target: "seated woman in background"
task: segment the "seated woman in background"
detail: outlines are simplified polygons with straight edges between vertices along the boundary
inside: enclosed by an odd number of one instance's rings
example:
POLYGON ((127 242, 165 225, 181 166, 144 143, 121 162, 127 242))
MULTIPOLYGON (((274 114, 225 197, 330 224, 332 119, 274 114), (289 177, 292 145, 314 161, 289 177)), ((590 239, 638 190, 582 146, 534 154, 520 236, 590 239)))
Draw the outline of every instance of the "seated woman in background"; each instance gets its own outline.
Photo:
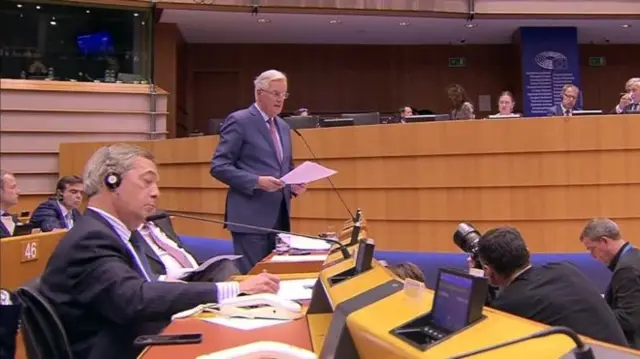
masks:
POLYGON ((496 115, 507 116, 522 116, 519 114, 513 113, 513 109, 515 105, 514 95, 509 91, 503 91, 500 95, 498 101, 499 113, 496 115))
POLYGON ((448 88, 447 93, 449 98, 451 102, 451 120, 467 120, 475 118, 474 110, 473 106, 469 100, 463 87, 457 84, 453 84, 448 88))

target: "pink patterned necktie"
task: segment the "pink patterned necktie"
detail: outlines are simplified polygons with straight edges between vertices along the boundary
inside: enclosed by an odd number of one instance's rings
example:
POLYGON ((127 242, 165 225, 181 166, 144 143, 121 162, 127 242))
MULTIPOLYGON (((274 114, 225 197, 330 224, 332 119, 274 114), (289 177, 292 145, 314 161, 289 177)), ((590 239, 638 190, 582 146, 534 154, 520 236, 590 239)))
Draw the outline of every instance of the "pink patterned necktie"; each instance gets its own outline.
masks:
POLYGON ((149 235, 156 244, 159 247, 166 252, 185 268, 193 268, 192 264, 187 257, 184 252, 172 246, 165 242, 157 236, 150 226, 145 225, 144 229, 145 228, 149 235))
POLYGON ((277 155, 280 163, 283 159, 283 152, 281 144, 279 140, 278 139, 277 131, 273 117, 272 119, 271 117, 268 121, 269 126, 272 140, 276 149, 277 155))

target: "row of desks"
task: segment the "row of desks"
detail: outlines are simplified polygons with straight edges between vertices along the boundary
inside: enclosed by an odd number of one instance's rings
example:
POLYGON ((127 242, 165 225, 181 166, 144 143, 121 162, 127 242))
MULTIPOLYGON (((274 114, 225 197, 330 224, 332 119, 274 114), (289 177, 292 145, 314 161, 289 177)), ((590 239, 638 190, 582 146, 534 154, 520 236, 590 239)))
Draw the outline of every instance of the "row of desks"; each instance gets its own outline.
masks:
MULTIPOLYGON (((461 353, 531 334, 547 328, 545 325, 488 308, 484 309, 485 320, 428 350, 424 351, 415 348, 389 334, 390 330, 430 310, 433 292, 425 289, 420 298, 411 298, 402 290, 384 299, 357 310, 344 318, 343 327, 336 326, 342 314, 339 304, 364 293, 379 285, 396 279, 386 268, 374 262, 374 269, 330 288, 328 278, 355 265, 352 259, 341 261, 338 253, 329 256, 326 262, 335 264, 322 267, 322 263, 302 262, 274 263, 271 256, 256 265, 253 272, 272 271, 282 279, 318 278, 333 309, 329 312, 309 314, 297 320, 254 330, 239 330, 207 322, 197 318, 175 320, 165 329, 164 334, 203 333, 203 340, 201 344, 149 347, 140 355, 140 359, 155 359, 175 357, 190 358, 260 341, 276 341, 312 351, 322 358, 333 357, 340 358, 345 354, 327 350, 335 345, 334 339, 346 332, 350 332, 351 344, 357 352, 357 358, 376 359, 405 358, 448 358, 461 353), (314 264, 319 271, 309 272, 314 264), (301 269, 306 272, 297 273, 301 269)), ((574 346, 570 339, 563 336, 550 336, 479 355, 472 358, 564 358, 574 346)), ((640 352, 583 338, 596 351, 596 358, 639 358, 640 352)), ((317 300, 315 290, 313 301, 317 300)), ((245 277, 236 277, 239 281, 245 277)))

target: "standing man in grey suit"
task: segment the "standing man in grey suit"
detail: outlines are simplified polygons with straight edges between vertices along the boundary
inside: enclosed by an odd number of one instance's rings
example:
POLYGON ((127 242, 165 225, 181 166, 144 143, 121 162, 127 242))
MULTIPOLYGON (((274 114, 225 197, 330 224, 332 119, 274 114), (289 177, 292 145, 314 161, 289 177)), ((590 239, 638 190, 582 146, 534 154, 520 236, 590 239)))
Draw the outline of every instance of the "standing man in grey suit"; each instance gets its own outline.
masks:
MULTIPOLYGON (((254 82, 255 103, 248 108, 234 112, 226 118, 221 129, 219 143, 213 156, 210 173, 215 178, 229 186, 225 209, 225 221, 286 231, 290 230, 290 197, 302 194, 306 189, 306 184, 286 185, 279 179, 294 168, 290 132, 289 126, 278 116, 282 111, 284 100, 288 98, 286 75, 276 70, 268 70, 259 75, 254 82)), ((240 269, 244 274, 275 249, 276 239, 275 234, 230 224, 225 226, 232 233, 234 252, 242 256, 240 269)))

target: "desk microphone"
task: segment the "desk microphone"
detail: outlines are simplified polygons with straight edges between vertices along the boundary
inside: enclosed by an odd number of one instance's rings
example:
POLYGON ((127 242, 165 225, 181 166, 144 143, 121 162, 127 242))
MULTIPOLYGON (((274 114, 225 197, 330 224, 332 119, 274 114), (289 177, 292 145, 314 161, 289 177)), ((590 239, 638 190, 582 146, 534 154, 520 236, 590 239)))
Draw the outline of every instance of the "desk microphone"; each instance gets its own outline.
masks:
POLYGON ((465 358, 511 345, 530 340, 557 334, 561 334, 566 335, 572 339, 576 346, 572 351, 576 359, 595 359, 595 357, 591 347, 587 346, 581 339, 572 329, 565 327, 552 327, 527 336, 491 346, 468 352, 449 358, 450 359, 458 359, 465 358))
MULTIPOLYGON (((330 183, 331 187, 338 197, 344 207, 355 224, 356 221, 357 222, 356 218, 351 211, 338 190, 332 181, 330 177, 327 177, 328 182, 330 183)), ((318 161, 318 159, 306 140, 303 136, 299 131, 298 129, 293 128, 293 130, 302 140, 306 147, 309 151, 315 161, 318 161)))
POLYGON ((145 222, 154 222, 154 221, 167 218, 171 216, 188 219, 210 223, 213 223, 227 225, 231 225, 251 229, 258 230, 269 233, 294 235, 311 239, 320 240, 324 241, 324 242, 339 246, 342 255, 344 259, 350 259, 351 255, 345 246, 340 241, 329 238, 323 238, 311 236, 305 234, 301 234, 256 226, 227 221, 218 220, 193 216, 172 212, 161 212, 149 216, 145 218, 145 222))

